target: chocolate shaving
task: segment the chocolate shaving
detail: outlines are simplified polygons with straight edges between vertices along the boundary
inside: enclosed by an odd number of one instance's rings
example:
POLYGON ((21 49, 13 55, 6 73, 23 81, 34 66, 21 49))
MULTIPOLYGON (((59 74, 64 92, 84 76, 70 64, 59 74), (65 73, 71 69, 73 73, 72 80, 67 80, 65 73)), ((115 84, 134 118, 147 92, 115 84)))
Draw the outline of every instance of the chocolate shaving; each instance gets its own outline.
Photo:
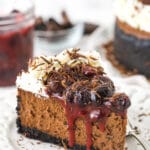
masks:
POLYGON ((94 60, 99 60, 91 56, 89 57, 94 60))
POLYGON ((44 63, 39 64, 34 66, 32 66, 32 70, 34 70, 40 66, 44 65, 44 63))
POLYGON ((54 59, 54 61, 58 62, 61 67, 63 66, 61 63, 58 59, 54 59))
POLYGON ((82 58, 86 58, 87 57, 83 55, 78 53, 78 51, 81 49, 73 49, 73 52, 71 52, 67 51, 68 55, 69 55, 70 59, 76 59, 80 57, 82 58))
POLYGON ((51 64, 51 62, 42 56, 40 58, 44 60, 47 64, 51 64))

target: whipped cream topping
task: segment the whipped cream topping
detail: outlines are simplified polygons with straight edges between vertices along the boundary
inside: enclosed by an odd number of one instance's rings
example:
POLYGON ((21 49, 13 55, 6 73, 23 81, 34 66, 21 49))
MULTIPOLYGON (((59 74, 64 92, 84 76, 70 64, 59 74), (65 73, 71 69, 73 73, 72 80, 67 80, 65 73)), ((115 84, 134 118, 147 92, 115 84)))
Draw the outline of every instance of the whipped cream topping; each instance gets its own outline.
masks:
POLYGON ((135 28, 142 31, 150 32, 150 5, 144 4, 138 0, 116 0, 115 11, 117 18, 121 21, 122 21, 135 28))
POLYGON ((74 66, 80 63, 90 64, 91 66, 95 67, 99 67, 101 66, 100 59, 100 55, 98 52, 94 51, 82 51, 80 50, 76 53, 85 57, 80 57, 73 59, 69 56, 77 49, 67 49, 69 50, 65 50, 61 53, 59 55, 46 57, 47 56, 40 56, 35 58, 31 61, 29 62, 28 71, 26 72, 23 71, 20 75, 18 75, 16 82, 17 88, 23 89, 23 90, 32 92, 33 93, 38 94, 45 97, 49 97, 48 96, 46 92, 46 88, 44 84, 44 80, 46 79, 49 72, 51 72, 54 67, 56 71, 57 70, 61 68, 63 64, 66 64, 70 66, 74 66))

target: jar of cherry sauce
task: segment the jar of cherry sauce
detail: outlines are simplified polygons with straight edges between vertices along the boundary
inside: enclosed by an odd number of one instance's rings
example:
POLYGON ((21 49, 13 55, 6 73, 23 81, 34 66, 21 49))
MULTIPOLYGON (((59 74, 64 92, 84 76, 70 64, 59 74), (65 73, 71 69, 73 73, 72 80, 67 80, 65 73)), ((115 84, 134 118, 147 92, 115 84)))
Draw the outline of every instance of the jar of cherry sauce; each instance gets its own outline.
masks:
POLYGON ((19 72, 21 72, 22 69, 25 70, 27 69, 27 64, 28 60, 32 57, 33 51, 33 36, 34 16, 34 7, 32 1, 28 0, 1 0, 0 3, 0 86, 10 86, 15 84, 16 77, 19 72))

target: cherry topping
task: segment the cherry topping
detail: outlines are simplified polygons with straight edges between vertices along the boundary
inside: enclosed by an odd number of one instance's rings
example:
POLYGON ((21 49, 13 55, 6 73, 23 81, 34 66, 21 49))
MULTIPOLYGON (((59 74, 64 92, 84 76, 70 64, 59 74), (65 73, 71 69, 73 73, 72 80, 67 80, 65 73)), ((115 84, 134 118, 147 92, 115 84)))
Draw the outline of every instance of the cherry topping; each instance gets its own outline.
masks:
POLYGON ((117 111, 123 111, 127 109, 131 104, 130 100, 128 96, 124 94, 119 94, 121 95, 117 95, 113 98, 115 99, 111 102, 112 104, 112 108, 117 111))
POLYGON ((76 91, 68 90, 66 93, 66 100, 69 102, 81 105, 86 105, 90 103, 91 103, 91 96, 90 92, 86 89, 82 89, 78 91, 76 91))
POLYGON ((113 82, 107 77, 105 76, 100 76, 99 79, 99 84, 96 89, 96 92, 102 97, 108 97, 112 96, 115 90, 113 82))
POLYGON ((93 67, 89 66, 84 66, 82 69, 83 74, 87 76, 94 76, 96 73, 96 71, 93 67))
POLYGON ((113 89, 112 89, 106 85, 102 85, 102 86, 97 87, 96 91, 100 96, 104 97, 108 96, 106 97, 111 96, 112 96, 113 92, 113 89))
POLYGON ((53 81, 50 80, 46 83, 48 84, 47 87, 47 93, 50 95, 54 94, 52 93, 57 93, 62 94, 64 89, 60 83, 61 82, 53 81))
POLYGON ((101 76, 95 76, 91 81, 87 80, 84 81, 84 80, 76 82, 71 85, 67 88, 66 97, 67 101, 73 103, 81 105, 93 104, 100 105, 103 103, 104 97, 109 97, 113 95, 114 91, 114 87, 113 83, 109 78, 101 76))
POLYGON ((102 104, 102 100, 101 96, 99 96, 93 88, 90 88, 91 85, 90 85, 88 81, 84 83, 82 82, 78 82, 73 84, 69 87, 68 88, 66 94, 66 100, 71 103, 78 104, 81 106, 84 106, 88 104, 98 104, 98 105, 102 104))

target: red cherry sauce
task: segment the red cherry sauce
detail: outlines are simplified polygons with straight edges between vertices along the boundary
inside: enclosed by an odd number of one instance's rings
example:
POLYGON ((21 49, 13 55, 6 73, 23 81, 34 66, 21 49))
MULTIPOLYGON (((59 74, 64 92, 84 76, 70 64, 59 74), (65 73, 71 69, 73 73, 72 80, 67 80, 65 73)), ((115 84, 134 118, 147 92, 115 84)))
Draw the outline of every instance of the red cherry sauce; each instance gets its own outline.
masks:
MULTIPOLYGON (((5 86, 14 85, 15 83, 16 77, 19 72, 23 69, 26 70, 27 68, 27 63, 30 57, 32 57, 33 47, 33 25, 31 25, 29 26, 23 27, 19 29, 13 29, 4 33, 1 33, 0 31, 0 86, 5 86)), ((1 29, 1 25, 0 27, 1 29)))
MULTIPOLYGON (((99 122, 99 128, 101 132, 104 132, 105 128, 105 124, 107 117, 109 117, 112 112, 110 109, 103 105, 98 107, 94 105, 88 105, 83 107, 76 104, 67 103, 65 107, 67 117, 68 121, 69 140, 69 146, 72 147, 74 146, 75 142, 75 126, 74 128, 75 120, 78 118, 83 118, 85 120, 86 128, 87 142, 86 144, 87 150, 90 150, 92 146, 92 123, 97 122, 99 122)), ((121 117, 125 117, 126 111, 124 112, 117 112, 117 114, 123 116, 121 117)))

